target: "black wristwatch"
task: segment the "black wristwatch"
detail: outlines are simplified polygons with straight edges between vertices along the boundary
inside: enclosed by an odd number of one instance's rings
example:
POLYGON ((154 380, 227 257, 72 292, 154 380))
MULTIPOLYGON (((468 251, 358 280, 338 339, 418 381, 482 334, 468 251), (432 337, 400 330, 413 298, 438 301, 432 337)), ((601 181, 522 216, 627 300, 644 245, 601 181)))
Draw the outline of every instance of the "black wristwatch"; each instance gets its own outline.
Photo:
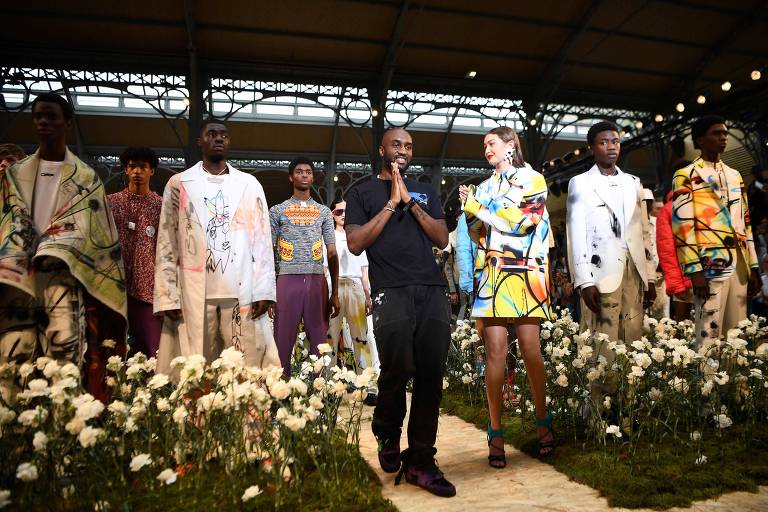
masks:
POLYGON ((404 211, 408 212, 416 203, 415 199, 413 198, 411 198, 404 208, 404 211))

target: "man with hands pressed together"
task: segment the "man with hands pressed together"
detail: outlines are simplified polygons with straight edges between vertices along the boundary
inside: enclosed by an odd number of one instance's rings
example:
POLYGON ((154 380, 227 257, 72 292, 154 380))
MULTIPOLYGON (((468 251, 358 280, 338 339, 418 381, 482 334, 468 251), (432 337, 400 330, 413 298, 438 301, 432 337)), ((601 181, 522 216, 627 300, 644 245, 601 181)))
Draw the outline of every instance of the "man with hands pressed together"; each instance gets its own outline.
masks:
POLYGON ((382 469, 388 472, 400 471, 396 484, 404 474, 407 481, 440 496, 455 496, 455 487, 445 479, 435 462, 435 444, 444 370, 450 338, 450 308, 442 275, 432 255, 432 246, 445 247, 449 239, 438 193, 433 186, 402 177, 412 159, 413 143, 410 134, 404 129, 395 128, 385 132, 378 152, 382 159, 381 174, 355 187, 348 193, 345 226, 349 250, 354 254, 367 253, 372 293, 374 329, 381 367, 378 404, 374 412, 372 428, 379 444, 379 459, 382 469), (400 434, 406 411, 406 384, 413 377, 413 391, 408 429, 408 450, 400 452, 400 434))
POLYGON ((672 227, 678 258, 684 274, 691 280, 695 310, 695 330, 697 345, 713 343, 724 332, 734 327, 747 316, 747 296, 754 296, 760 289, 757 258, 752 235, 746 188, 739 172, 724 164, 720 158, 727 145, 728 130, 724 118, 708 115, 700 118, 692 125, 691 134, 695 147, 701 151, 701 157, 691 164, 675 172, 673 179, 672 227))

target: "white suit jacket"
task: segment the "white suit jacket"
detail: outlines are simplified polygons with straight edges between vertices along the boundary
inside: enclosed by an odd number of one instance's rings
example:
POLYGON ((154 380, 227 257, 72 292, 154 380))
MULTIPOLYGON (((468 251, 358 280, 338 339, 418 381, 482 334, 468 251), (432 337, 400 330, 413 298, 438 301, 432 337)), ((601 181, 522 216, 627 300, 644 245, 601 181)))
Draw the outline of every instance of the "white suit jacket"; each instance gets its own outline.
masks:
MULTIPOLYGON (((205 314, 207 242, 204 225, 206 220, 204 194, 207 181, 200 162, 191 168, 170 178, 164 192, 157 242, 153 312, 158 313, 168 310, 182 309, 183 320, 177 323, 166 320, 163 325, 157 367, 159 372, 171 373, 169 363, 175 357, 181 355, 203 354, 205 314)), ((238 295, 242 321, 255 321, 256 340, 246 340, 244 345, 246 364, 253 366, 279 365, 273 334, 266 313, 255 320, 250 320, 251 303, 262 300, 275 300, 275 273, 268 208, 263 189, 255 177, 228 166, 231 180, 235 180, 240 196, 232 199, 229 233, 233 250, 237 256, 234 264, 240 277, 238 295)))
MULTIPOLYGON (((609 190, 608 182, 603 178, 596 165, 588 171, 572 178, 569 184, 567 203, 567 235, 569 264, 575 286, 579 288, 595 285, 601 293, 611 293, 619 287, 622 281, 624 269, 619 256, 623 252, 620 234, 613 231, 619 217, 611 210, 610 202, 606 200, 613 191, 609 190)), ((623 172, 617 168, 622 187, 625 237, 631 260, 637 270, 646 290, 649 283, 655 282, 655 269, 651 254, 651 235, 645 207, 643 203, 643 192, 641 182, 637 177, 623 172)))

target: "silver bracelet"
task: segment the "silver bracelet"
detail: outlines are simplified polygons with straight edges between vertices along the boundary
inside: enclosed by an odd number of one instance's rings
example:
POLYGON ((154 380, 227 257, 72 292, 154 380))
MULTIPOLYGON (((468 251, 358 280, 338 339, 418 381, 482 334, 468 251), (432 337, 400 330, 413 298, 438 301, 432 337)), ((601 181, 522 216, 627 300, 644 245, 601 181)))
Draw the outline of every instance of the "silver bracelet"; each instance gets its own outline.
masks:
POLYGON ((385 206, 384 210, 388 210, 394 213, 395 211, 394 209, 388 206, 385 206))

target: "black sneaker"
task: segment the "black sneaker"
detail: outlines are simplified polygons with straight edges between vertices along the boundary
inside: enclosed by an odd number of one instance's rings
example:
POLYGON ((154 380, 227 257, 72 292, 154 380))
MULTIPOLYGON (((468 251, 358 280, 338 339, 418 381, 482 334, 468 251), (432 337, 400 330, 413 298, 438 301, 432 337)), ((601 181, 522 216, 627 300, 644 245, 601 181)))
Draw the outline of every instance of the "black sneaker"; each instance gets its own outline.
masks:
POLYGON ((395 485, 399 485, 403 474, 407 482, 420 487, 435 495, 443 497, 452 497, 456 495, 456 489, 454 485, 447 480, 439 469, 433 457, 420 457, 420 461, 411 461, 407 454, 404 455, 403 466, 395 480, 395 485))
POLYGON ((382 470, 388 473, 395 473, 401 468, 401 461, 400 442, 399 438, 393 439, 383 439, 377 437, 378 451, 378 459, 382 470))
POLYGON ((368 393, 363 402, 365 405, 374 407, 377 405, 378 399, 377 395, 373 393, 368 393))

